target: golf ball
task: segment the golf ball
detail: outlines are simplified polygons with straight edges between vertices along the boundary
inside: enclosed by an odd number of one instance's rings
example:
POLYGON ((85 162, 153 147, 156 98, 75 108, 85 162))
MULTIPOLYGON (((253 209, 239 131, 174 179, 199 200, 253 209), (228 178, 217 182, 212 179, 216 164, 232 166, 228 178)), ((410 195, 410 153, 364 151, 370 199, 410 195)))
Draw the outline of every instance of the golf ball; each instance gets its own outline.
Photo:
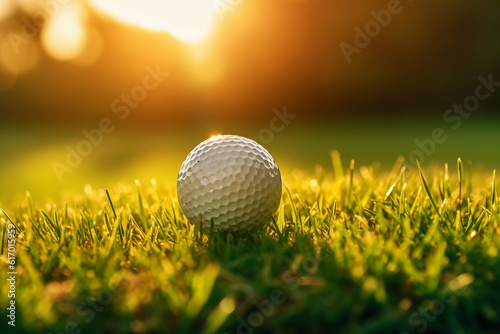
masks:
POLYGON ((217 135, 201 143, 188 154, 179 171, 177 183, 177 192, 181 207, 189 222, 206 230, 210 228, 212 219, 215 230, 223 230, 227 229, 238 230, 246 228, 252 225, 266 222, 278 209, 280 202, 282 190, 282 183, 279 168, 274 160, 267 150, 254 141, 243 137, 232 135, 217 135))

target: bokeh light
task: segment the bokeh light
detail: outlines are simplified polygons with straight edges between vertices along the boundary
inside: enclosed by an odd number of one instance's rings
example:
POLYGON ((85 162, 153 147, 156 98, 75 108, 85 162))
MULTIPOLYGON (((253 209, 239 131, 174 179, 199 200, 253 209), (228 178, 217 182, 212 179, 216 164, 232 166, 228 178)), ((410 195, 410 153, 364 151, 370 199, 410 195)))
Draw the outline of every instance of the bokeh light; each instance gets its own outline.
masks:
POLYGON ((37 66, 39 59, 39 48, 37 44, 28 40, 22 47, 14 48, 8 38, 1 37, 0 40, 2 42, 0 45, 0 67, 6 72, 14 76, 28 72, 37 66))
POLYGON ((58 60, 70 60, 75 58, 81 54, 85 49, 87 38, 87 34, 84 25, 83 13, 80 2, 72 2, 60 7, 59 11, 52 18, 44 28, 41 37, 42 43, 47 53, 52 57, 58 60))
POLYGON ((98 60, 102 53, 104 49, 104 41, 102 36, 99 31, 92 27, 88 27, 86 31, 86 35, 87 37, 86 42, 86 46, 82 52, 76 57, 71 61, 76 65, 83 66, 87 66, 93 63, 98 60))

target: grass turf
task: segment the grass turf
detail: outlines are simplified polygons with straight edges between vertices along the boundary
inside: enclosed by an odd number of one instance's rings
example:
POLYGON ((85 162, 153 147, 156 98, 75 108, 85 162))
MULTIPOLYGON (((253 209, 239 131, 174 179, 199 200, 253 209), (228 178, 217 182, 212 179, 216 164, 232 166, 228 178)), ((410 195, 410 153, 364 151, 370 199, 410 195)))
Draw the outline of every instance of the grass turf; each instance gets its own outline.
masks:
MULTIPOLYGON (((494 174, 475 173, 459 161, 457 168, 428 168, 408 174, 399 159, 390 171, 382 171, 375 165, 343 170, 338 154, 332 153, 333 172, 328 172, 318 166, 314 172, 293 171, 283 176, 285 188, 280 209, 270 222, 260 229, 239 234, 214 232, 203 234, 185 221, 173 188, 152 183, 148 186, 120 184, 108 191, 86 187, 85 192, 60 203, 33 203, 29 194, 23 203, 3 208, 0 236, 2 242, 0 268, 3 278, 8 271, 7 230, 10 221, 15 224, 17 232, 16 332, 111 333, 131 332, 222 333, 325 333, 492 333, 500 327, 500 280, 500 214, 494 174)), ((8 305, 8 284, 1 283, 0 302, 3 311, 8 305)), ((0 328, 11 330, 4 315, 0 328)))

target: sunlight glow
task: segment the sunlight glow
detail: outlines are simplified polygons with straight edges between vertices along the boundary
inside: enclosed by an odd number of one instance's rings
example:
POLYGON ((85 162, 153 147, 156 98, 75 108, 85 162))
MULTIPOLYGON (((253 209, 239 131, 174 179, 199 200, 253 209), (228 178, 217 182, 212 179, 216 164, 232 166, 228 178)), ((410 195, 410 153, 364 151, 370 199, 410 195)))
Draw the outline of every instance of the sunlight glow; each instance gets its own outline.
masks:
POLYGON ((216 14, 211 1, 201 0, 124 0, 120 1, 110 0, 90 0, 90 2, 97 10, 122 22, 130 24, 154 31, 164 31, 169 33, 175 37, 189 43, 196 43, 201 41, 208 35, 212 28, 215 21, 216 14))
POLYGON ((48 54, 54 58, 60 60, 70 60, 79 56, 84 50, 86 45, 87 37, 83 22, 81 5, 78 3, 70 3, 61 7, 59 12, 52 18, 42 32, 41 40, 44 47, 48 54))

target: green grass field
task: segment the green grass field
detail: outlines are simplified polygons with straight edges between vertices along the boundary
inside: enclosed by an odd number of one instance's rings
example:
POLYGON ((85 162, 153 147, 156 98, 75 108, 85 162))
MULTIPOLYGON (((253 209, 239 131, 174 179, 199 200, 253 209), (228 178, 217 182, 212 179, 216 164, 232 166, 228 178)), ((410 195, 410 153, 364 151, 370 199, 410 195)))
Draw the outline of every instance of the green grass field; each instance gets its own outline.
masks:
MULTIPOLYGON (((2 250, 0 268, 3 278, 9 270, 6 244, 9 224, 15 224, 17 239, 16 321, 15 332, 91 333, 326 333, 495 333, 500 327, 500 279, 500 205, 493 171, 483 172, 460 164, 423 168, 423 172, 406 173, 401 160, 386 170, 378 164, 344 168, 338 155, 333 153, 330 164, 307 171, 296 169, 283 172, 284 190, 280 210, 264 228, 240 234, 214 232, 202 234, 186 221, 179 206, 173 183, 119 183, 110 185, 108 190, 88 186, 66 198, 56 200, 32 198, 28 195, 12 204, 2 206, 1 230, 2 250)), ((5 313, 9 284, 1 283, 0 304, 5 313)), ((0 328, 13 332, 4 315, 0 328)))
POLYGON ((500 164, 500 1, 337 1, 145 0, 0 0, 0 334, 166 334, 500 334, 500 164), (192 169, 179 171, 185 158, 198 144, 216 135, 236 135, 252 139, 267 149, 279 167, 283 188, 279 191, 276 167, 263 152, 231 152, 235 144, 221 140, 224 151, 210 147, 190 156, 192 169), (224 226, 221 214, 231 223, 250 224, 244 231, 201 229, 188 222, 180 203, 192 221, 214 215, 213 226, 224 226))
MULTIPOLYGON (((35 202, 49 200, 63 202, 82 192, 85 185, 89 184, 96 188, 110 188, 119 183, 133 184, 137 178, 146 185, 153 178, 169 187, 175 186, 176 177, 183 160, 191 149, 211 135, 218 133, 235 134, 258 139, 259 131, 269 126, 269 119, 253 124, 238 123, 201 125, 197 123, 182 127, 161 125, 151 126, 134 125, 134 120, 130 118, 129 123, 116 123, 116 130, 103 138, 102 143, 94 148, 71 173, 64 173, 62 182, 59 181, 52 167, 54 161, 65 163, 67 145, 73 148, 83 139, 82 130, 95 128, 97 122, 84 125, 44 124, 0 125, 0 206, 15 205, 24 200, 26 191, 30 192, 35 202)), ((282 131, 275 134, 271 141, 260 141, 274 157, 283 173, 292 173, 297 169, 313 172, 317 163, 331 171, 330 151, 336 149, 343 155, 343 167, 348 169, 350 159, 355 159, 358 167, 379 162, 381 170, 389 170, 399 155, 409 159, 411 153, 418 148, 414 141, 428 139, 436 127, 443 128, 448 138, 444 143, 437 144, 433 153, 420 160, 422 166, 441 166, 445 163, 453 164, 459 156, 466 162, 473 161, 475 173, 489 173, 500 165, 500 155, 494 154, 492 143, 500 143, 500 118, 481 118, 481 114, 475 114, 465 121, 459 129, 454 130, 440 119, 382 119, 327 122, 308 122, 307 116, 299 115, 282 131)), ((289 113, 296 112, 290 108, 289 113)), ((274 114, 270 111, 270 119, 274 114)))

